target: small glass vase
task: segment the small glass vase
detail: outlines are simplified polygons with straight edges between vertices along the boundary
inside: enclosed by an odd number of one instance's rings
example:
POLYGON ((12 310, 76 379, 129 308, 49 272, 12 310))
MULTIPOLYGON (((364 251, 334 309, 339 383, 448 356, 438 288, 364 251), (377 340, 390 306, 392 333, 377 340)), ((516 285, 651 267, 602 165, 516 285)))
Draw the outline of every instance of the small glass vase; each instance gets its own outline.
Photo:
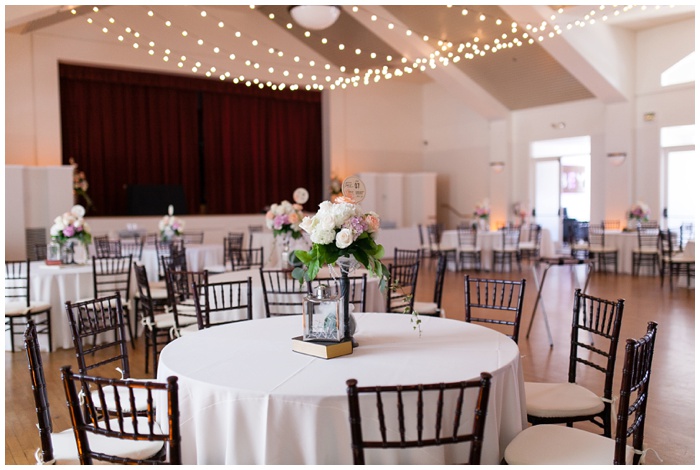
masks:
POLYGON ((281 248, 280 253, 280 262, 279 260, 280 269, 287 269, 291 270, 293 267, 290 261, 291 250, 290 247, 291 242, 289 234, 285 233, 285 234, 280 235, 281 248))
POLYGON ((479 230, 484 231, 489 231, 489 226, 488 219, 484 218, 479 218, 478 221, 478 226, 479 230))
POLYGON ((75 250, 75 241, 69 239, 64 242, 61 246, 61 264, 75 264, 75 258, 74 260, 75 250))
MULTIPOLYGON (((359 263, 352 255, 340 257, 335 261, 340 271, 340 278, 339 278, 341 302, 342 302, 341 309, 344 326, 343 330, 345 334, 345 339, 352 340, 353 347, 357 347, 358 345, 353 336, 356 328, 356 324, 350 310, 350 297, 349 299, 350 289, 349 274, 359 266, 359 263)), ((332 264, 329 268, 331 275, 336 278, 332 264)))

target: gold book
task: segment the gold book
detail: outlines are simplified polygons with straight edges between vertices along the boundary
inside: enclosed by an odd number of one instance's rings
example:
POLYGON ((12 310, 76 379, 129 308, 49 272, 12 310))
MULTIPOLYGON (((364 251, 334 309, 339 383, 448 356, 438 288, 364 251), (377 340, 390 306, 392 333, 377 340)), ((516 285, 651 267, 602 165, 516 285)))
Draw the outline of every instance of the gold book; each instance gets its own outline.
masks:
POLYGON ((348 340, 339 342, 315 341, 303 341, 302 336, 299 336, 292 338, 292 349, 296 352, 326 359, 328 359, 350 354, 353 352, 352 341, 348 340))

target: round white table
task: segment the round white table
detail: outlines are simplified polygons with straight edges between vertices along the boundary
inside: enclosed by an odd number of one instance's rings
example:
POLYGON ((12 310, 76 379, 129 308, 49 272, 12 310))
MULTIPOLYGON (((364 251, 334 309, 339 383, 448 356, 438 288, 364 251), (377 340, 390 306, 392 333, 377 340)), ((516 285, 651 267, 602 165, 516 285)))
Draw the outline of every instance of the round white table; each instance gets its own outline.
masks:
MULTIPOLYGON (((52 345, 54 349, 74 347, 67 316, 65 312, 65 302, 88 298, 94 296, 92 264, 76 265, 47 266, 44 261, 31 262, 30 274, 31 278, 31 300, 49 302, 51 306, 51 317, 52 345)), ((48 345, 45 341, 45 336, 39 335, 40 346, 42 350, 48 350, 48 345)), ((10 341, 6 340, 6 351, 10 346, 10 341)), ((20 341, 16 341, 15 348, 19 347, 20 341)), ((9 332, 6 332, 6 338, 9 338, 9 332)))
MULTIPOLYGON (((482 464, 498 464, 508 443, 526 426, 525 399, 519 349, 513 341, 496 331, 461 321, 428 317, 423 318, 421 337, 412 327, 409 316, 398 314, 358 313, 355 337, 359 344, 352 354, 327 360, 292 352, 291 338, 302 333, 301 317, 279 317, 218 326, 178 338, 165 347, 160 356, 158 379, 162 380, 171 375, 178 375, 180 391, 180 417, 183 464, 352 464, 349 418, 345 381, 350 378, 357 378, 359 386, 460 381, 475 378, 484 370, 493 375, 485 429, 482 464)), ((451 452, 445 446, 408 452, 403 450, 366 453, 368 463, 388 463, 439 464, 466 461, 466 454, 451 452)))

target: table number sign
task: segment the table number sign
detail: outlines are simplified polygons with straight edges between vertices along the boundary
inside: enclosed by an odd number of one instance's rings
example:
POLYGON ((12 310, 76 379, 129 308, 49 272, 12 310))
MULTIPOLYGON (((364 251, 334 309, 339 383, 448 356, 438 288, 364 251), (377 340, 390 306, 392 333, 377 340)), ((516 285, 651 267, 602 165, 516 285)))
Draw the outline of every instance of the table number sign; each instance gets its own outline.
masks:
POLYGON ((358 177, 352 176, 347 178, 343 181, 342 188, 342 193, 344 197, 350 199, 355 203, 359 203, 363 201, 366 196, 366 190, 365 185, 358 177))
POLYGON ((303 187, 299 187, 294 191, 293 195, 293 199, 295 203, 302 205, 306 203, 308 201, 309 195, 308 191, 304 188, 303 187))

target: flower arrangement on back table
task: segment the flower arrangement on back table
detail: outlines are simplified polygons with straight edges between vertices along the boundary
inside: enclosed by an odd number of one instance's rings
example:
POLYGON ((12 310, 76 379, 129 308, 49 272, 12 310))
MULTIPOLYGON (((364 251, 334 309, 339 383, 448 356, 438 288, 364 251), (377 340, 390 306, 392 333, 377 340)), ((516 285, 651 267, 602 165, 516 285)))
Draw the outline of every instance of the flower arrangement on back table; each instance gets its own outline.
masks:
POLYGON ((80 205, 74 205, 69 212, 55 218, 54 223, 50 230, 51 237, 62 244, 68 241, 76 240, 86 245, 90 243, 92 239, 89 225, 85 222, 84 217, 86 211, 84 207, 80 205))
POLYGON ((637 201, 630 209, 628 218, 636 220, 641 222, 641 221, 645 222, 649 220, 650 213, 650 209, 648 205, 643 202, 637 201))
POLYGON ((490 214, 490 210, 488 200, 484 198, 484 200, 476 204, 474 212, 474 216, 478 218, 484 219, 488 219, 490 214))
POLYGON ((289 234, 293 239, 297 239, 301 236, 300 227, 303 218, 302 207, 300 204, 293 204, 284 199, 280 204, 272 204, 266 215, 266 224, 268 228, 272 229, 274 237, 284 234, 289 234))
POLYGON ((174 209, 172 205, 169 205, 168 210, 168 214, 163 217, 159 223, 159 227, 160 237, 162 241, 169 241, 175 236, 181 236, 184 231, 184 221, 174 216, 174 209))

